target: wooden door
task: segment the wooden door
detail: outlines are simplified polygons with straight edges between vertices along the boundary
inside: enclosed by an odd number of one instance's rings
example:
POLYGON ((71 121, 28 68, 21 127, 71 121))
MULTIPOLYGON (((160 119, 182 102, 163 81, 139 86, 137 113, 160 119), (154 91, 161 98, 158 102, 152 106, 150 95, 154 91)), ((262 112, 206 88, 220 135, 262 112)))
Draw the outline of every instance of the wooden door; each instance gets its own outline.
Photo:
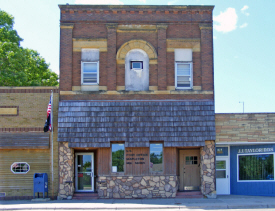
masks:
POLYGON ((180 186, 179 190, 181 191, 192 190, 200 190, 200 183, 201 185, 200 176, 200 153, 199 149, 192 149, 188 150, 180 150, 180 186))

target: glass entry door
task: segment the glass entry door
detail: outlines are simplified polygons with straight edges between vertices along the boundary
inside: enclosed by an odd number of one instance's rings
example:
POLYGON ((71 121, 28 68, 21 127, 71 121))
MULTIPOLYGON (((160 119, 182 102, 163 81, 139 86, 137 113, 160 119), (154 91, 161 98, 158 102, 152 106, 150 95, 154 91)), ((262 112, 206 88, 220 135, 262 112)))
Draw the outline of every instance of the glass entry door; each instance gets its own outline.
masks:
POLYGON ((216 160, 216 188, 217 194, 230 194, 230 180, 229 175, 230 177, 229 162, 229 158, 221 157, 217 157, 216 160))
POLYGON ((94 190, 94 154, 92 153, 76 153, 75 156, 75 183, 76 187, 75 188, 76 192, 93 192, 94 190))

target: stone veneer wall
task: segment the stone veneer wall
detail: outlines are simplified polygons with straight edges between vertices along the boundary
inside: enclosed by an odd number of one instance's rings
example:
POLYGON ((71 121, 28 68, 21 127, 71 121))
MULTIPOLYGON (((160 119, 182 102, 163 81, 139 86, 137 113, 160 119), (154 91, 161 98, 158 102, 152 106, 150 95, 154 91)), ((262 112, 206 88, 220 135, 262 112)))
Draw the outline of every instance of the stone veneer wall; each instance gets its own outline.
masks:
POLYGON ((177 192, 178 186, 178 176, 99 176, 97 183, 97 189, 99 198, 170 198, 175 197, 177 192))
POLYGON ((70 200, 74 193, 74 150, 68 147, 68 142, 59 142, 59 196, 58 194, 59 199, 68 198, 70 200))
POLYGON ((201 176, 201 190, 202 194, 208 198, 216 198, 216 186, 215 179, 216 181, 215 174, 215 141, 205 141, 205 146, 200 148, 201 162, 200 168, 201 176))

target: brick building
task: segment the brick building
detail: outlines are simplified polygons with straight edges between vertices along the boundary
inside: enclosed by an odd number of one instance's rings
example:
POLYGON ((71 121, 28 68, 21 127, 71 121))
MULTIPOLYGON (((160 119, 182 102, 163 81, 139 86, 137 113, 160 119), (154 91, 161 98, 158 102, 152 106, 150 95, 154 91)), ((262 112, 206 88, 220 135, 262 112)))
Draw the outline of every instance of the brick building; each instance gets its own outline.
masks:
MULTIPOLYGON (((47 115, 47 109, 52 89, 53 91, 53 112, 54 118, 57 117, 58 105, 58 87, 0 87, 0 200, 15 199, 33 199, 33 179, 34 173, 48 173, 48 193, 50 198, 56 198, 58 191, 58 153, 57 130, 53 132, 54 140, 52 143, 49 133, 44 133, 43 128, 47 115), (53 143, 53 152, 52 150, 52 144, 53 143), (53 160, 52 157, 52 151, 53 153, 53 160)), ((52 127, 57 128, 57 120, 56 118, 52 127)))
MULTIPOLYGON (((78 193, 97 193, 99 198, 164 198, 175 197, 178 191, 195 190, 208 197, 215 197, 215 125, 214 102, 213 57, 212 6, 111 6, 89 5, 60 5, 60 88, 58 122, 59 164, 59 198, 84 197, 78 193)), ((92 198, 92 194, 85 195, 92 198)))

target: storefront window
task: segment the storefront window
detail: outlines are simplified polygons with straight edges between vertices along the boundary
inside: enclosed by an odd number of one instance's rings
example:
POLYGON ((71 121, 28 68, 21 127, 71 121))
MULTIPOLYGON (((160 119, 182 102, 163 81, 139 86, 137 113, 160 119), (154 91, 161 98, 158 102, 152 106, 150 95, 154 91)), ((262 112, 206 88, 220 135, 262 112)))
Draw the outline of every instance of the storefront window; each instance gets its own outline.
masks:
POLYGON ((274 180, 274 155, 272 154, 261 154, 257 155, 239 155, 238 159, 239 167, 239 179, 240 181, 247 180, 274 180))
POLYGON ((125 152, 124 148, 124 144, 112 144, 112 172, 124 172, 124 152, 125 152))
POLYGON ((163 145, 159 143, 160 144, 150 144, 150 170, 154 172, 162 172, 163 170, 163 145))

